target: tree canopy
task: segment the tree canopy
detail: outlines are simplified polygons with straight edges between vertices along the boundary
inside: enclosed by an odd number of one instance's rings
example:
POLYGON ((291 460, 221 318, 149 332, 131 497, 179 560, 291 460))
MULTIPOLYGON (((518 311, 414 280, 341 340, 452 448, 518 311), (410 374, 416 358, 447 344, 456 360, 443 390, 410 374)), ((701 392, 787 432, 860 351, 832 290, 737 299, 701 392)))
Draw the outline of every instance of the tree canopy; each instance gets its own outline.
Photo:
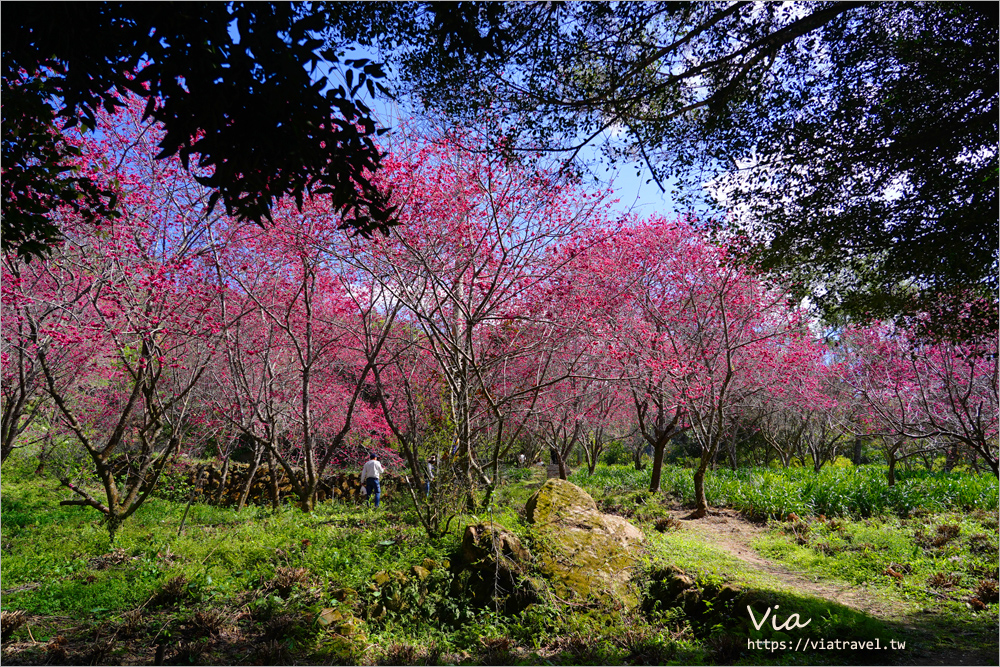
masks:
POLYGON ((749 256, 764 266, 794 275, 801 295, 809 294, 831 320, 842 320, 929 313, 938 333, 961 334, 973 323, 995 329, 997 276, 997 6, 989 3, 742 2, 542 3, 505 5, 499 14, 471 10, 482 6, 463 2, 450 11, 487 42, 504 41, 506 49, 463 50, 443 31, 402 56, 409 83, 426 107, 454 118, 474 120, 487 108, 506 122, 502 133, 505 146, 565 152, 572 162, 584 146, 600 142, 607 158, 642 164, 662 188, 679 181, 688 205, 703 197, 724 217, 726 230, 744 235, 749 256), (959 311, 957 304, 975 302, 972 296, 987 297, 978 312, 959 311))
POLYGON ((832 2, 460 3, 234 3, 10 5, 4 7, 4 244, 29 256, 43 251, 59 234, 50 212, 62 204, 97 219, 114 214, 116 194, 80 177, 60 126, 93 126, 95 108, 115 108, 124 90, 147 98, 146 113, 165 128, 159 157, 179 156, 223 204, 229 213, 254 221, 266 220, 279 198, 328 194, 347 225, 365 234, 392 224, 390 199, 370 179, 381 163, 377 126, 363 95, 388 94, 381 64, 344 55, 352 43, 374 51, 400 66, 400 87, 452 122, 480 123, 488 110, 497 149, 563 152, 568 165, 577 164, 583 147, 599 143, 608 159, 636 164, 663 188, 680 185, 676 200, 691 207, 709 204, 721 234, 741 237, 746 258, 786 276, 834 322, 929 314, 932 333, 960 337, 997 327, 997 6, 989 3, 832 2))

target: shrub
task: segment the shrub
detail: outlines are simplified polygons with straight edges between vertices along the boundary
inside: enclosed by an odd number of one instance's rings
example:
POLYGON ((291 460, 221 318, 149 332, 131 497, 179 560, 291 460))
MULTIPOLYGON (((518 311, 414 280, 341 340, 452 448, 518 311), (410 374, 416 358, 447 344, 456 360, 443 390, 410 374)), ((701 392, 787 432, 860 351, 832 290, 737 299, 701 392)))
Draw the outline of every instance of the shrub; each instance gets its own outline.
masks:
POLYGON ((626 464, 630 462, 631 458, 631 453, 621 441, 611 441, 607 446, 602 456, 602 460, 606 466, 613 466, 626 464))
POLYGON ((998 584, 997 580, 985 579, 979 582, 974 590, 975 597, 985 604, 996 604, 1000 599, 1000 591, 998 591, 998 584))

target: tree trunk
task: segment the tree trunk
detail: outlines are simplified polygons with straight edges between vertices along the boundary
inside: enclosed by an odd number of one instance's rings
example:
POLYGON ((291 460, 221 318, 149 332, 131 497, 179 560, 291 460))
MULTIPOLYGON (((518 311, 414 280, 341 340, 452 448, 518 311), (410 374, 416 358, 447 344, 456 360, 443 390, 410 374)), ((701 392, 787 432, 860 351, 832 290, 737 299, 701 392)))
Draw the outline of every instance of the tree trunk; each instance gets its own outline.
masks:
POLYGON ((887 475, 888 479, 888 486, 894 486, 896 481, 895 474, 897 459, 894 451, 887 453, 888 465, 888 471, 887 475))
POLYGON ((660 491, 660 485, 663 461, 666 444, 666 440, 664 440, 654 445, 654 456, 651 479, 649 491, 654 493, 660 491))
POLYGON ((42 476, 44 473, 48 455, 51 449, 50 440, 51 436, 48 432, 43 438, 38 456, 38 461, 37 466, 34 472, 34 476, 42 476))
POLYGON ((861 436, 856 436, 854 441, 853 462, 855 466, 861 465, 862 455, 862 441, 861 436))
POLYGON ((198 465, 195 476, 195 482, 192 489, 178 529, 178 536, 181 535, 187 519, 191 505, 192 505, 202 485, 202 477, 205 470, 205 465, 198 465))
POLYGON ((945 469, 946 472, 951 472, 957 464, 959 458, 958 454, 959 454, 957 445, 954 445, 948 449, 946 458, 945 469))
POLYGON ((302 511, 306 513, 310 513, 314 510, 315 506, 315 493, 307 493, 304 498, 300 500, 299 507, 302 511))
POLYGON ((994 475, 1000 478, 1000 461, 995 457, 984 457, 987 463, 992 471, 994 475))
POLYGON ((564 458, 559 450, 554 450, 556 461, 558 468, 559 476, 561 480, 567 480, 568 476, 565 462, 564 458))
POLYGON ((227 455, 223 461, 218 489, 213 500, 215 505, 220 505, 225 494, 229 471, 231 458, 231 455, 227 455))
POLYGON ((268 448, 267 457, 269 484, 269 488, 273 509, 277 510, 280 505, 280 496, 278 486, 277 470, 272 452, 268 448))
POLYGON ((695 505, 695 510, 692 516, 697 518, 706 516, 708 508, 705 490, 704 478, 708 467, 708 462, 704 457, 694 475, 695 505))
POLYGON ((106 515, 106 523, 109 534, 109 543, 111 547, 114 547, 117 532, 123 521, 114 513, 110 514, 106 515))
POLYGON ((643 467, 641 459, 645 448, 645 444, 643 446, 636 449, 633 453, 634 464, 635 470, 639 471, 643 470, 643 467))
POLYGON ((262 453, 260 450, 259 445, 255 445, 255 456, 248 470, 247 477, 241 489, 236 508, 237 513, 243 509, 248 497, 255 477, 259 468, 262 453))

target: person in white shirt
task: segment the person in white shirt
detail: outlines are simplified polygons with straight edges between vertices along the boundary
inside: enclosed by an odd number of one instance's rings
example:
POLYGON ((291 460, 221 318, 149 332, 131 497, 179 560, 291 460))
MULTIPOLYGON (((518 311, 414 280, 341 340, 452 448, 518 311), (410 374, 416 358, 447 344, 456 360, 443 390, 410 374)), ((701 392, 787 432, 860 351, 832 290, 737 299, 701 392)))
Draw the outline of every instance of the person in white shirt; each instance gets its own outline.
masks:
POLYGON ((430 496, 431 483, 434 478, 434 467, 436 464, 436 457, 432 456, 426 462, 426 467, 425 484, 424 488, 425 492, 425 496, 430 496))
POLYGON ((377 509, 380 504, 380 478, 383 471, 383 467, 379 461, 377 454, 371 453, 369 459, 364 465, 361 474, 361 483, 366 487, 368 503, 374 498, 375 506, 377 509))

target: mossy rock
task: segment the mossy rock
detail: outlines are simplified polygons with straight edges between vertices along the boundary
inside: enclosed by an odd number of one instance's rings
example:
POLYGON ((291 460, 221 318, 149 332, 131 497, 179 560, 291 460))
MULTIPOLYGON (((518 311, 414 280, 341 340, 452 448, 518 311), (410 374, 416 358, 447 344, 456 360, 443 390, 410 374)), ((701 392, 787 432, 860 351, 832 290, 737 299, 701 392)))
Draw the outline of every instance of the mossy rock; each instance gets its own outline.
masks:
POLYGON ((640 530, 623 518, 599 512, 592 497, 579 487, 562 479, 549 479, 526 504, 529 521, 535 524, 538 537, 537 548, 540 569, 551 582, 556 595, 564 599, 595 597, 623 600, 628 606, 636 606, 640 600, 631 582, 632 576, 638 565, 638 550, 645 537, 640 530))
POLYGON ((331 598, 340 602, 349 604, 357 601, 359 597, 358 591, 352 588, 341 588, 332 591, 330 595, 331 598))
POLYGON ((317 622, 321 627, 326 628, 341 635, 348 636, 353 635, 359 630, 360 622, 350 611, 338 608, 326 608, 321 610, 317 617, 317 622))
MULTIPOLYGON (((505 615, 516 613, 539 600, 538 589, 528 576, 533 571, 531 554, 522 544, 515 534, 502 526, 492 523, 480 523, 467 526, 463 536, 461 551, 456 559, 456 575, 453 580, 451 592, 453 596, 468 595, 473 605, 481 607, 498 605, 505 615)), ((450 566, 449 561, 444 561, 442 567, 450 566)))
POLYGON ((584 511, 598 511, 596 503, 590 495, 581 488, 565 480, 554 478, 546 481, 543 485, 527 502, 525 508, 528 521, 535 524, 546 524, 572 518, 572 515, 584 511))
POLYGON ((498 524, 491 523, 468 524, 463 535, 462 546, 462 557, 465 567, 472 569, 496 569, 498 556, 500 560, 500 567, 515 572, 525 572, 532 556, 514 533, 498 524))
POLYGON ((740 612, 745 607, 746 595, 740 588, 730 584, 722 584, 710 583, 700 587, 695 578, 674 566, 668 566, 650 572, 650 579, 643 604, 643 610, 648 612, 656 609, 681 608, 689 618, 699 620, 699 628, 710 628, 720 623, 728 627, 745 619, 740 612))

